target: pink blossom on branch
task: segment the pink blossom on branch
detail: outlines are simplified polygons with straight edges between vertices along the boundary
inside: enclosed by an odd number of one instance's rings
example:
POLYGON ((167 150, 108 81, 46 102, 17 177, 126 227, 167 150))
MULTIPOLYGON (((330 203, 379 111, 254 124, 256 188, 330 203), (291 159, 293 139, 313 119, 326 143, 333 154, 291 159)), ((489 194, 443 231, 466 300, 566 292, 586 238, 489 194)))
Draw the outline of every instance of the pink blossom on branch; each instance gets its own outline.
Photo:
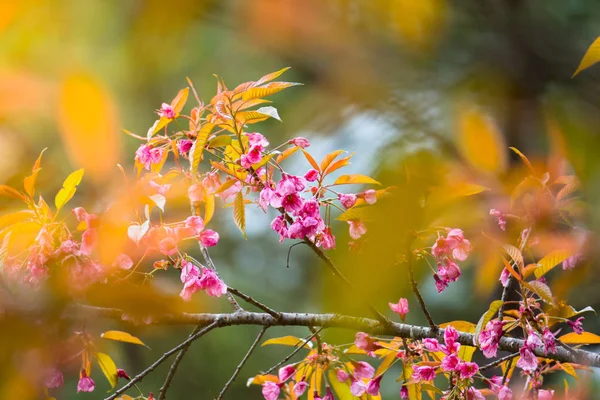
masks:
POLYGON ((399 303, 388 303, 391 310, 398 314, 403 322, 405 319, 406 313, 407 315, 409 311, 409 307, 408 300, 405 298, 400 298, 398 302, 399 303))

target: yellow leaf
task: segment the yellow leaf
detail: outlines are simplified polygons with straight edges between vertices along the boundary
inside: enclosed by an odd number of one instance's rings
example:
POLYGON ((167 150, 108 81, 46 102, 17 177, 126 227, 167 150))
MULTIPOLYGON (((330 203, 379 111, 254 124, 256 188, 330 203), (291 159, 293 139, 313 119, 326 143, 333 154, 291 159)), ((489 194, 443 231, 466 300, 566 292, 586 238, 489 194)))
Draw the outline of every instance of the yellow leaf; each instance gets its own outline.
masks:
POLYGON ((185 88, 180 90, 177 95, 171 103, 171 105, 173 108, 176 114, 179 114, 185 105, 186 104, 189 93, 189 88, 185 88))
POLYGON ((126 332, 118 331, 107 331, 101 334, 101 338, 108 339, 123 342, 141 345, 147 347, 140 339, 126 332))
POLYGON ((336 158, 341 154, 345 152, 344 150, 336 150, 326 155, 322 160, 320 166, 320 170, 324 172, 328 168, 335 158, 336 158))
MULTIPOLYGON (((269 339, 262 343, 261 347, 274 344, 288 346, 297 347, 301 345, 305 340, 294 336, 286 336, 282 337, 269 339)), ((308 349, 312 348, 312 344, 310 341, 303 346, 303 347, 308 349)))
POLYGON ((378 376, 386 371, 392 364, 397 358, 397 352, 388 351, 390 353, 386 355, 384 359, 380 364, 377 369, 374 376, 378 376))
POLYGON ((9 186, 5 185, 0 185, 0 196, 12 197, 13 198, 24 201, 27 201, 26 197, 21 193, 15 189, 9 186))
POLYGON ((568 374, 572 376, 576 379, 579 379, 575 369, 572 364, 566 363, 560 363, 559 366, 568 374))
POLYGON ((336 395, 335 398, 341 400, 351 400, 355 399, 350 390, 350 386, 348 382, 342 383, 338 381, 335 370, 329 370, 327 373, 328 377, 328 381, 336 395))
POLYGON ((90 74, 83 73, 69 76, 62 84, 60 91, 58 121, 63 142, 73 163, 84 167, 93 180, 102 180, 111 173, 120 157, 121 141, 121 136, 119 132, 119 123, 115 104, 112 96, 97 78, 90 74))
POLYGON ((32 170, 32 174, 24 179, 24 189, 31 199, 35 191, 35 185, 38 173, 39 173, 41 161, 42 156, 46 149, 45 147, 42 151, 34 164, 32 170))
POLYGON ((442 328, 446 328, 447 326, 451 326, 455 328, 457 330, 462 332, 471 333, 475 332, 476 326, 474 323, 468 321, 460 320, 456 320, 458 321, 453 321, 444 323, 439 325, 442 328))
POLYGON ((234 201, 234 205, 233 216, 235 223, 242 233, 246 240, 246 234, 245 229, 246 223, 245 210, 244 199, 241 191, 236 194, 234 201))
POLYGON ((474 107, 463 106, 459 111, 457 120, 456 135, 457 146, 465 159, 474 167, 479 170, 484 172, 497 173, 501 172, 506 168, 507 158, 503 137, 495 123, 486 115, 474 107))
POLYGON ((111 386, 111 389, 115 387, 118 381, 116 365, 110 356, 106 354, 99 352, 95 354, 99 365, 100 365, 101 369, 111 386))
POLYGON ((214 125, 210 123, 205 123, 200 130, 190 150, 190 168, 191 172, 197 171, 200 162, 202 161, 204 148, 209 137, 214 127, 214 125))
POLYGON ((215 200, 214 195, 210 195, 205 197, 205 210, 204 221, 206 225, 212 218, 214 214, 215 208, 215 200))
POLYGON ((514 246, 509 244, 505 244, 503 247, 508 254, 515 263, 519 270, 523 268, 524 267, 524 263, 523 256, 520 250, 514 246))
POLYGON ((532 172, 534 171, 533 167, 529 160, 528 159, 521 151, 514 147, 509 147, 510 149, 518 155, 529 168, 532 172))
POLYGON ((598 37, 589 47, 586 52, 584 56, 577 69, 573 75, 572 78, 574 77, 582 71, 590 67, 600 61, 600 37, 598 37))
POLYGON ((81 182, 84 172, 83 168, 75 171, 68 176, 63 183, 63 188, 59 191, 55 197, 55 205, 58 211, 72 198, 76 191, 76 187, 81 182))
MULTIPOLYGON (((409 400, 422 400, 421 385, 416 383, 407 385, 409 400)), ((404 382, 410 382, 413 371, 412 365, 407 365, 405 362, 402 374, 404 382)))
POLYGON ((275 382, 279 383, 279 379, 277 376, 271 375, 257 375, 252 378, 248 379, 247 383, 247 387, 253 384, 257 385, 261 385, 266 382, 268 381, 275 382))
POLYGON ((265 97, 269 96, 283 90, 289 87, 294 86, 301 85, 300 83, 286 82, 272 82, 259 87, 250 88, 243 92, 242 96, 242 100, 245 102, 251 100, 265 97))
POLYGON ((574 332, 572 332, 562 336, 559 338, 563 343, 568 344, 600 344, 600 336, 589 332, 583 332, 582 334, 578 334, 574 332))
POLYGON ((498 312, 503 303, 503 300, 495 300, 490 304, 489 308, 482 316, 478 322, 474 334, 477 345, 479 342, 479 335, 483 329, 484 329, 488 322, 494 318, 498 312))
POLYGON ((530 282, 522 282, 523 285, 536 294, 545 302, 551 305, 552 307, 556 308, 556 304, 555 304, 551 290, 547 285, 539 281, 535 280, 530 282))
POLYGON ((539 266, 534 271, 535 275, 538 279, 544 275, 556 266, 571 256, 570 252, 562 250, 555 250, 545 256, 538 262, 539 266))

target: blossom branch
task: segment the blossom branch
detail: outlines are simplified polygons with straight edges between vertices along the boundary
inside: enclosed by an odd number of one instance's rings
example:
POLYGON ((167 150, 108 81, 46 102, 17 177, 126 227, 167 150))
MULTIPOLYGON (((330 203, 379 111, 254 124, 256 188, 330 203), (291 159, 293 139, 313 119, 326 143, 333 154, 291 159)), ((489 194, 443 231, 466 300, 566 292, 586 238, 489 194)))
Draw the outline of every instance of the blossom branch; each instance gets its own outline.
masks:
POLYGON ((412 262, 412 253, 409 248, 407 264, 408 268, 409 280, 410 285, 413 292, 418 301, 427 321, 430 328, 435 331, 439 329, 433 320, 433 319, 422 297, 415 279, 414 274, 412 262))
MULTIPOLYGON (((374 319, 334 314, 285 313, 281 313, 281 318, 277 319, 266 313, 243 311, 241 312, 224 314, 200 313, 185 313, 174 315, 168 315, 156 316, 153 323, 159 325, 202 325, 216 327, 244 325, 254 325, 270 327, 277 326, 312 326, 326 328, 342 328, 357 331, 361 331, 375 335, 385 335, 416 340, 431 338, 442 340, 445 330, 440 328, 436 330, 431 328, 393 322, 386 324, 374 319)), ((555 353, 545 354, 543 346, 538 346, 531 350, 537 356, 561 362, 574 363, 596 367, 600 367, 600 354, 578 349, 567 350, 559 347, 555 353)), ((123 310, 85 306, 78 306, 80 310, 96 317, 102 317, 111 319, 122 320, 123 310)), ((499 350, 515 353, 524 345, 524 340, 510 337, 502 337, 499 342, 499 350)), ((474 333, 459 332, 457 343, 468 346, 473 346, 474 340, 474 333)), ((181 345, 169 352, 169 355, 181 349, 181 345)))
POLYGON ((228 286, 228 292, 243 299, 245 301, 253 305, 269 314, 275 318, 279 319, 282 315, 280 313, 272 309, 266 305, 256 300, 250 296, 243 293, 238 290, 228 286))
POLYGON ((246 354, 239 364, 231 377, 227 382, 221 391, 216 400, 221 400, 228 389, 237 377, 243 367, 251 355, 262 338, 268 327, 264 326, 261 330, 254 341, 246 354))

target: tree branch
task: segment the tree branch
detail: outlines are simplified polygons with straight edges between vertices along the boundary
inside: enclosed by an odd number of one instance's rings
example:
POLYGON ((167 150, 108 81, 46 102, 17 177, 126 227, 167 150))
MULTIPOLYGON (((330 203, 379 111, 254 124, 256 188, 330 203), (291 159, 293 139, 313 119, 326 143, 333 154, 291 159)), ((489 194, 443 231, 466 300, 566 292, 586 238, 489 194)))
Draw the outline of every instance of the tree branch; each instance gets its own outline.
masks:
MULTIPOLYGON (((254 325, 270 327, 275 326, 297 326, 350 329, 354 331, 361 331, 375 335, 385 335, 420 340, 426 338, 436 338, 443 341, 444 329, 433 330, 432 328, 392 322, 385 324, 373 319, 334 314, 282 313, 280 320, 266 313, 260 313, 243 311, 229 314, 191 313, 185 313, 174 315, 155 316, 152 323, 158 325, 201 325, 215 327, 246 325, 254 325)), ((563 362, 575 363, 589 366, 600 367, 600 354, 578 349, 569 350, 559 347, 555 354, 544 354, 543 345, 533 350, 536 356, 563 362)), ((118 320, 122 320, 123 310, 85 306, 78 306, 79 312, 85 312, 88 317, 101 317, 118 320)), ((499 343, 500 350, 516 353, 525 344, 522 339, 502 337, 499 343)), ((459 332, 458 342, 464 345, 473 346, 475 334, 459 332)), ((181 345, 169 352, 169 355, 181 349, 181 345)))
POLYGON ((435 323, 422 297, 415 279, 414 274, 412 263, 412 254, 409 247, 409 252, 406 257, 408 257, 407 262, 409 276, 409 280, 411 288, 420 305, 421 308, 430 328, 435 331, 439 329, 435 323))
POLYGON ((245 301, 249 303, 266 312, 272 316, 276 318, 280 318, 280 313, 274 310, 262 303, 256 300, 250 296, 243 293, 238 290, 228 286, 228 292, 229 292, 241 298, 245 301))
POLYGON ((221 400, 226 392, 230 386, 234 381, 247 361, 258 344, 266 331, 269 328, 265 326, 261 330, 258 335, 246 354, 239 364, 231 377, 227 382, 221 391, 216 400, 221 400))

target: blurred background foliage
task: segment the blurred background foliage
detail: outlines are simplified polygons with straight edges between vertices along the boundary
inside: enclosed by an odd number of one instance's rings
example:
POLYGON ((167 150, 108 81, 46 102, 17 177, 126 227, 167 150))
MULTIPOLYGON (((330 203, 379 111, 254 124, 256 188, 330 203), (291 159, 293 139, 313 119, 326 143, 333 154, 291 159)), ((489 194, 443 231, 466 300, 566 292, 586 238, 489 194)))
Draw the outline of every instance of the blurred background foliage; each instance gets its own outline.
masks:
MULTIPOLYGON (((280 310, 366 313, 355 299, 366 295, 382 310, 402 295, 411 298, 410 323, 423 323, 397 258, 413 245, 412 232, 439 225, 463 228, 476 249, 464 268, 465 278, 438 297, 426 265, 420 266, 424 294, 436 321, 477 320, 498 293, 499 253, 482 231, 499 240, 515 242, 518 232, 509 230, 503 238, 488 214, 490 208, 508 209, 511 191, 527 172, 522 161, 507 149, 512 145, 528 156, 539 173, 549 172, 552 178, 575 172, 582 180, 581 192, 589 207, 574 216, 581 227, 597 232, 600 227, 600 138, 599 134, 600 66, 570 78, 587 46, 600 34, 600 3, 592 0, 204 0, 143 1, 17 0, 0 3, 0 182, 18 187, 42 149, 48 147, 39 180, 40 190, 50 199, 70 170, 85 168, 87 177, 74 202, 98 213, 113 199, 122 182, 116 163, 131 171, 137 142, 122 133, 122 128, 144 135, 155 119, 154 112, 163 101, 169 102, 190 77, 202 98, 208 102, 216 90, 215 73, 232 86, 290 65, 293 69, 284 78, 306 84, 274 97, 284 123, 266 121, 259 128, 275 145, 295 136, 309 137, 316 159, 337 148, 357 152, 350 172, 370 174, 385 184, 396 186, 396 195, 381 202, 368 223, 370 237, 359 253, 348 253, 346 225, 337 224, 338 248, 333 257, 352 281, 360 284, 361 293, 345 293, 308 250, 297 246, 286 269, 287 249, 267 227, 272 217, 253 209, 248 216, 248 241, 242 240, 225 209, 211 223, 223 238, 212 254, 226 282, 280 310), (491 191, 466 198, 471 184, 487 186, 491 191)), ((222 328, 195 344, 176 377, 169 399, 214 398, 253 340, 257 327, 222 328)), ((186 337, 190 328, 124 328, 146 340, 153 350, 119 344, 109 348, 121 367, 134 374, 186 337)), ((595 262, 590 262, 553 284, 553 289, 577 307, 600 303, 595 262)), ((229 398, 261 399, 258 388, 245 389, 245 379, 285 357, 286 349, 266 348, 256 352, 229 394, 229 398)), ((12 363, 17 356, 10 343, 25 343, 45 334, 43 327, 16 329, 8 319, 0 331, 1 356, 12 363)), ((22 371, 8 369, 1 388, 2 399, 25 398, 22 371)), ((171 271, 155 279, 155 289, 175 297, 179 289, 176 274, 171 271)), ((189 310, 227 311, 226 303, 198 295, 189 310)), ((130 302, 138 296, 113 290, 100 296, 115 307, 130 302)), ((144 391, 159 391, 166 365, 139 384, 144 391)), ((342 343, 352 341, 350 332, 326 331, 325 340, 342 343)), ((76 379, 72 379, 54 396, 61 399, 75 398, 76 379)), ((96 370, 97 390, 82 398, 102 398, 108 386, 96 370)), ((383 398, 398 398, 396 384, 383 381, 383 398)), ((309 167, 300 156, 289 163, 292 172, 304 173, 309 167)), ((89 321, 87 329, 94 333, 109 329, 106 321, 89 321)), ((303 329, 271 329, 267 335, 289 334, 308 335, 303 329)), ((549 228, 546 248, 564 237, 549 228)), ((2 197, 0 208, 4 213, 15 205, 2 197)), ((588 320, 587 330, 597 330, 598 324, 588 320)), ((145 296, 140 303, 158 307, 145 296)), ((594 260, 595 245, 587 259, 594 260)))

